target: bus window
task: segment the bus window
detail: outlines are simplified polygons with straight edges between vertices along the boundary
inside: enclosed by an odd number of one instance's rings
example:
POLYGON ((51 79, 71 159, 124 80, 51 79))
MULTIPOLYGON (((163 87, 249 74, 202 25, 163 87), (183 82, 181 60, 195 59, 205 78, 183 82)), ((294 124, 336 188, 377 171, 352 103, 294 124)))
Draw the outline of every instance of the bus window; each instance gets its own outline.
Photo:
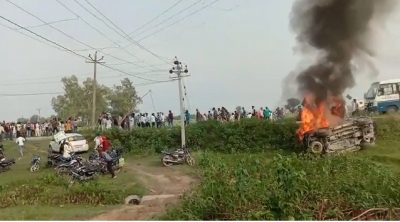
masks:
POLYGON ((381 95, 390 95, 394 94, 398 92, 397 87, 397 85, 395 84, 382 84, 381 86, 380 84, 381 95))

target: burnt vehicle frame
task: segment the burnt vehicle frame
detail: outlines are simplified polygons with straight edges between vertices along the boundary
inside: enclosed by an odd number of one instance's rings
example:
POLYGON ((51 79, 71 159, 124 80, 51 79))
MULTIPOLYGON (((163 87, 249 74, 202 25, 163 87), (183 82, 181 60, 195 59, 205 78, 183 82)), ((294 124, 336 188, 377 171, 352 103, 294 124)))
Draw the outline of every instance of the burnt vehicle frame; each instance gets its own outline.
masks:
POLYGON ((352 118, 346 119, 344 123, 334 127, 321 128, 305 132, 300 142, 306 152, 309 152, 315 154, 324 154, 335 153, 345 151, 349 151, 353 152, 368 147, 375 145, 376 137, 376 123, 371 117, 358 117, 356 118, 352 118))

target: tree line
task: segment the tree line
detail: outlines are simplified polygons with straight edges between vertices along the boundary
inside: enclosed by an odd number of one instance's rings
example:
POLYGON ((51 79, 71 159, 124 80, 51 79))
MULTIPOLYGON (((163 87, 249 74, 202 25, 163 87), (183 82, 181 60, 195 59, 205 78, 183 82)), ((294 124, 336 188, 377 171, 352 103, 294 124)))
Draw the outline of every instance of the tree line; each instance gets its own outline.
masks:
MULTIPOLYGON (((52 98, 51 103, 52 107, 58 118, 65 120, 70 117, 74 117, 85 123, 90 123, 92 113, 93 93, 93 88, 94 82, 92 78, 88 78, 80 84, 76 76, 74 75, 68 77, 63 77, 61 80, 65 94, 52 98)), ((136 108, 142 101, 138 95, 132 81, 128 77, 121 80, 119 85, 114 85, 110 87, 97 83, 96 88, 96 114, 100 114, 102 112, 110 112, 112 116, 124 115, 133 110, 136 113, 136 108)))

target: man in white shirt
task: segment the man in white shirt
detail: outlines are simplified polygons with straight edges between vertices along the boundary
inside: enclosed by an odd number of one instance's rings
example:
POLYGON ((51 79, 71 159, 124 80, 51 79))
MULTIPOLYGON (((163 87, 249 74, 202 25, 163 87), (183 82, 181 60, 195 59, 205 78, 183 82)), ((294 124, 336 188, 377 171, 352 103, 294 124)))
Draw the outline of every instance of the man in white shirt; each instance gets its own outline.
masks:
POLYGON ((112 126, 112 122, 111 119, 107 117, 106 120, 106 124, 105 128, 108 130, 109 128, 110 130, 112 126))
POLYGON ((161 126, 165 126, 165 122, 166 118, 164 114, 165 113, 161 113, 161 126))
POLYGON ((74 151, 72 145, 67 141, 65 141, 64 144, 63 158, 66 158, 67 159, 71 157, 71 153, 75 152, 74 151))
POLYGON ((145 126, 146 119, 143 113, 140 117, 139 122, 140 120, 140 125, 143 129, 145 126))
POLYGON ((153 112, 150 117, 151 127, 155 127, 156 125, 156 120, 155 115, 153 112))
POLYGON ((19 151, 21 155, 22 156, 23 156, 24 146, 25 138, 24 138, 21 136, 19 136, 16 140, 16 144, 18 145, 19 151))

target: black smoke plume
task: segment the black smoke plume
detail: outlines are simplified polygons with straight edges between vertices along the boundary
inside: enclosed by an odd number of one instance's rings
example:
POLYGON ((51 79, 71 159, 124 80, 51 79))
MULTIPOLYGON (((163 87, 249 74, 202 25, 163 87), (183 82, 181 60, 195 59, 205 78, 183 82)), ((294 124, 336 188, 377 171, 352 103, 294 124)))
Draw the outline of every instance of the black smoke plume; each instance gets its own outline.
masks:
POLYGON ((296 78, 300 93, 312 93, 315 97, 315 103, 328 100, 329 95, 340 96, 347 89, 352 88, 355 84, 355 78, 353 72, 352 60, 357 57, 368 63, 368 59, 373 56, 373 46, 371 40, 373 34, 371 29, 372 21, 374 20, 382 21, 394 5, 396 0, 297 0, 293 5, 291 15, 291 28, 296 34, 300 48, 305 47, 312 47, 320 51, 319 56, 315 63, 299 73, 296 78))

